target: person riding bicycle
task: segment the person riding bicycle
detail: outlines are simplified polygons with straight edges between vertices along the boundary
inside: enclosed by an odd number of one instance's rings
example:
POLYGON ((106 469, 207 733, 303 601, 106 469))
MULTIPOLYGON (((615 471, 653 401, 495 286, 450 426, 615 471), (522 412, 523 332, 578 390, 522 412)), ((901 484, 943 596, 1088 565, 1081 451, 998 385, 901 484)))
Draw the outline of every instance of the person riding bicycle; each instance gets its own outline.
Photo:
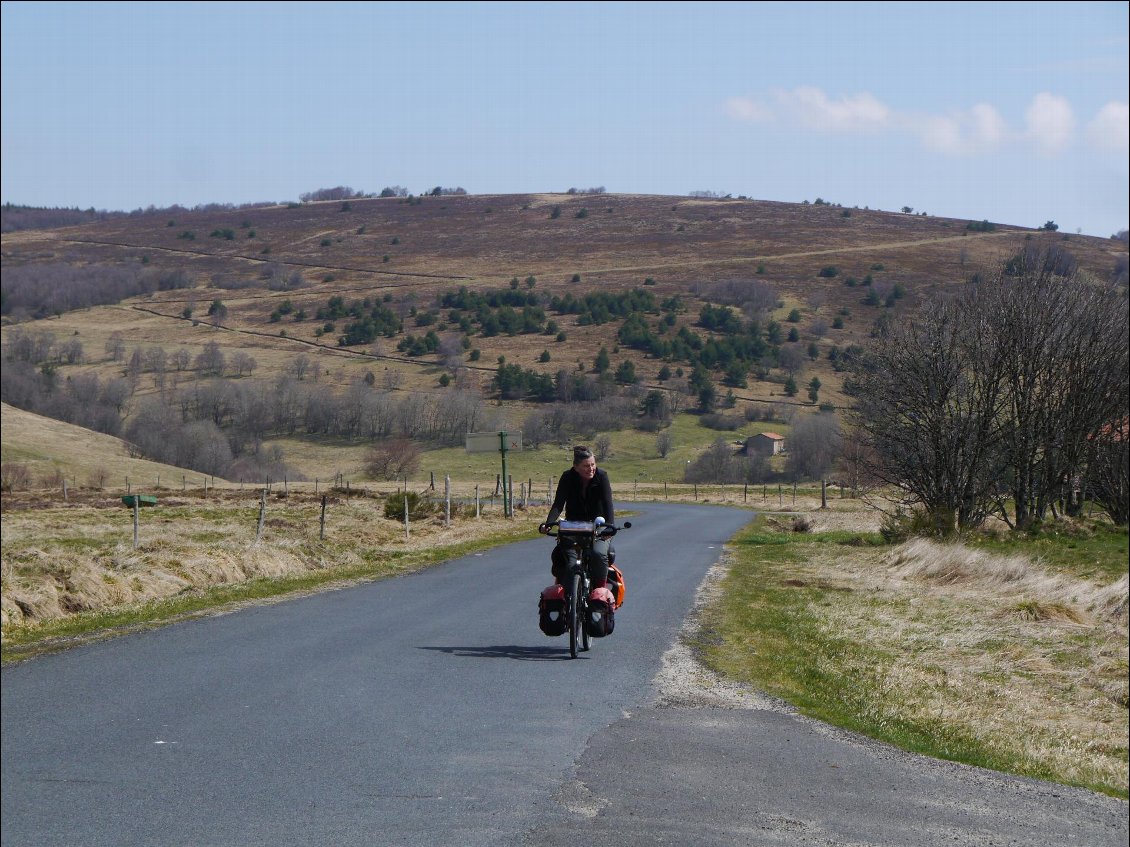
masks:
MULTIPOLYGON (((600 516, 609 527, 615 523, 611 487, 608 474, 597 468, 595 457, 586 446, 574 446, 573 466, 561 475, 554 500, 545 522, 538 526, 539 532, 545 534, 557 521, 563 510, 567 520, 594 521, 600 516)), ((607 587, 608 568, 611 545, 610 539, 597 537, 593 542, 590 573, 593 589, 607 587)), ((564 574, 564 551, 558 545, 552 553, 553 575, 560 580, 564 574)))

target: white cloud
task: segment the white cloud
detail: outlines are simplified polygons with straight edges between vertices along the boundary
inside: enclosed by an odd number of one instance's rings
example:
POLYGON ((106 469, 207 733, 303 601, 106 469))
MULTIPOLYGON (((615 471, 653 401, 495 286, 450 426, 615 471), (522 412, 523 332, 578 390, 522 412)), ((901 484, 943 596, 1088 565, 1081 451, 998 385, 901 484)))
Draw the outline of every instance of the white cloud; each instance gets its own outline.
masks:
POLYGON ((1130 151, 1130 104, 1119 102, 1110 102, 1103 106, 1095 117, 1086 127, 1086 136, 1089 143, 1098 150, 1125 154, 1130 151))
MULTIPOLYGON (((725 113, 734 120, 752 123, 784 123, 826 133, 901 132, 917 136, 924 149, 946 156, 972 156, 989 154, 1009 145, 1028 142, 1041 154, 1050 156, 1062 153, 1075 141, 1078 121, 1067 98, 1047 92, 1037 93, 1024 113, 1024 130, 1011 129, 996 107, 988 103, 978 103, 966 110, 942 114, 897 112, 867 91, 835 98, 816 87, 802 86, 791 90, 777 90, 765 95, 731 98, 724 103, 725 113)), ((1086 139, 1096 149, 1125 153, 1130 147, 1130 110, 1125 102, 1112 102, 1104 106, 1086 128, 1086 139)))
POLYGON ((753 123, 758 122, 768 122, 774 119, 773 113, 762 103, 749 97, 734 97, 725 102, 725 111, 732 118, 740 121, 753 123))
POLYGON ((781 106, 791 113, 801 125, 824 131, 841 132, 867 132, 881 130, 889 125, 892 113, 886 105, 867 92, 832 100, 822 90, 812 87, 801 87, 790 91, 777 91, 776 97, 781 106))
POLYGON ((1046 155, 1053 155, 1066 149, 1074 137, 1076 122, 1072 108, 1065 98, 1045 92, 1037 95, 1025 113, 1027 136, 1036 144, 1038 151, 1046 155))
POLYGON ((997 110, 989 104, 982 103, 974 106, 967 112, 953 113, 944 116, 932 115, 902 119, 902 123, 918 135, 926 149, 947 155, 974 155, 992 152, 1001 146, 1008 136, 1007 125, 997 110))

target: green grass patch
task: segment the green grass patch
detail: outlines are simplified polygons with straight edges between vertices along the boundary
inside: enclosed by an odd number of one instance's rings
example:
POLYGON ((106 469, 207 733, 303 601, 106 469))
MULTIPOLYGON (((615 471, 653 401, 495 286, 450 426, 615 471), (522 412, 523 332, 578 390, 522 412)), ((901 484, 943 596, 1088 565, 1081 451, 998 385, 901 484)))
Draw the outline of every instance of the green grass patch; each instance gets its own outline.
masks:
POLYGON ((1002 538, 983 536, 972 536, 964 541, 971 546, 1001 554, 1021 553, 1040 560, 1048 569, 1061 571, 1070 575, 1103 583, 1113 582, 1127 573, 1130 560, 1130 541, 1126 527, 1116 527, 1105 521, 1095 520, 1076 524, 1050 524, 1035 534, 1012 533, 1002 538))

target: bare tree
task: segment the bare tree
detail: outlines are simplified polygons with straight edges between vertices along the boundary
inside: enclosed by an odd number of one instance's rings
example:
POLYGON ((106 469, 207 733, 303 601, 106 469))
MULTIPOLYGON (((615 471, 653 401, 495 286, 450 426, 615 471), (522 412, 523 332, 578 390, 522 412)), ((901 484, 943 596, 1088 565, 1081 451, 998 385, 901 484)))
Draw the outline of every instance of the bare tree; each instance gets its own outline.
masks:
POLYGON ((1044 519, 1057 500, 1073 501, 1073 480, 1083 474, 1089 454, 1105 428, 1125 418, 1128 410, 1127 311, 1123 294, 1080 279, 1063 256, 1036 256, 1008 261, 991 280, 969 284, 956 298, 927 305, 916 318, 901 326, 890 325, 876 337, 869 354, 855 363, 856 404, 852 418, 865 443, 881 458, 872 469, 881 480, 901 487, 909 499, 931 511, 938 528, 970 526, 995 510, 1021 528, 1044 519))
POLYGON ((376 443, 370 447, 366 455, 365 464, 366 473, 372 478, 378 480, 394 480, 415 472, 420 465, 420 450, 413 442, 405 438, 395 438, 376 443))
POLYGON ((667 457, 674 445, 674 440, 670 431, 662 431, 657 435, 656 442, 656 450, 661 459, 667 457))
POLYGON ((786 462, 786 471, 794 480, 805 478, 813 480, 823 479, 840 454, 842 440, 838 420, 835 414, 806 415, 794 423, 788 441, 788 454, 786 462))

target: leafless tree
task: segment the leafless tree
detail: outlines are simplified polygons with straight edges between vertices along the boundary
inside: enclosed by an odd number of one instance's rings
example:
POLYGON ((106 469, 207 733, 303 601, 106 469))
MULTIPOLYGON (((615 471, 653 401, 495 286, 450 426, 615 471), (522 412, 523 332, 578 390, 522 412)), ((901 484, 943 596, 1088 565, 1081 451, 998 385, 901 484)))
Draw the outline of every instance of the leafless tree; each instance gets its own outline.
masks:
POLYGON ((203 375, 209 375, 222 376, 226 363, 225 356, 216 341, 206 342, 202 351, 195 357, 194 364, 197 370, 203 375))
POLYGON ((238 376, 242 376, 246 370, 248 375, 251 375, 257 363, 254 357, 244 351, 238 351, 232 355, 232 364, 236 369, 238 376))
POLYGON ((372 478, 378 480, 394 480, 415 472, 420 465, 420 450, 411 440, 404 438, 394 438, 375 443, 369 449, 366 455, 365 464, 366 473, 372 478))
POLYGON ((603 461, 611 456, 612 452, 612 447, 611 438, 605 434, 600 434, 594 441, 594 456, 599 461, 603 461))
POLYGON ((1087 494, 1105 510, 1116 525, 1126 526, 1130 517, 1130 417, 1104 429, 1098 438, 1094 441, 1087 465, 1088 470, 1084 482, 1087 494))
POLYGON ((666 430, 659 433, 656 438, 656 449, 657 453, 660 457, 666 459, 674 445, 674 440, 671 432, 666 430))
POLYGON ((1123 294, 1081 279, 1062 256, 1039 254, 1003 264, 994 278, 970 284, 955 298, 928 304, 915 319, 879 333, 868 354, 855 364, 857 400, 852 419, 864 442, 881 458, 872 469, 881 480, 901 487, 912 501, 931 511, 938 527, 970 526, 994 510, 1022 529, 1044 519, 1057 500, 1072 501, 1072 481, 1084 473, 1089 453, 1104 430, 1128 414, 1127 310, 1123 294))
POLYGON ((303 354, 296 357, 291 363, 287 371, 294 376, 297 380, 302 381, 310 367, 310 359, 303 354))
POLYGON ((105 344, 105 351, 110 357, 113 362, 120 362, 123 360, 125 352, 125 343, 121 331, 115 331, 110 334, 105 344))
POLYGON ((786 471, 794 480, 801 479, 819 480, 824 478, 840 455, 842 439, 838 420, 835 414, 806 415, 793 423, 790 436, 787 441, 788 451, 786 462, 786 471))

